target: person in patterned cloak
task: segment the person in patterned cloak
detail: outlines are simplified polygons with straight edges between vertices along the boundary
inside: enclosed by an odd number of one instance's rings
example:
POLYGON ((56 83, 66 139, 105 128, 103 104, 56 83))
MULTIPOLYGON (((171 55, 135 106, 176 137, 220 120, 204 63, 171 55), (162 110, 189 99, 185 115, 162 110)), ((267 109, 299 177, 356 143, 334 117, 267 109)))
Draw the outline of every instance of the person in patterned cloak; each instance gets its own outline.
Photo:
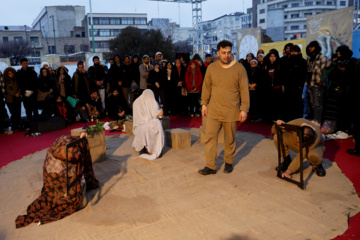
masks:
POLYGON ((58 138, 47 151, 46 158, 43 167, 43 187, 41 191, 41 195, 32 203, 28 206, 26 215, 19 215, 16 220, 16 228, 20 228, 28 225, 33 222, 43 224, 58 220, 70 215, 79 209, 83 199, 81 183, 83 175, 86 181, 86 190, 91 190, 99 187, 99 183, 94 174, 93 170, 88 141, 82 142, 68 149, 68 164, 69 192, 66 197, 67 188, 66 175, 66 145, 80 138, 65 135, 58 138))

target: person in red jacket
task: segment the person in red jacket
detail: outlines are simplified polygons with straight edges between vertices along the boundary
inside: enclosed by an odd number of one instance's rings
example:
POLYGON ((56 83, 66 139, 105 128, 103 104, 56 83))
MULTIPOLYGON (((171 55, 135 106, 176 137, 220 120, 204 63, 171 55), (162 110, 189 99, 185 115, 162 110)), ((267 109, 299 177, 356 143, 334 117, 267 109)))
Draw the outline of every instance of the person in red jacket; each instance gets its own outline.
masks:
POLYGON ((199 101, 201 93, 201 89, 203 78, 200 68, 196 60, 191 60, 187 68, 187 71, 185 77, 186 89, 187 87, 191 117, 194 117, 195 114, 198 117, 200 117, 199 110, 199 105, 200 107, 199 101))

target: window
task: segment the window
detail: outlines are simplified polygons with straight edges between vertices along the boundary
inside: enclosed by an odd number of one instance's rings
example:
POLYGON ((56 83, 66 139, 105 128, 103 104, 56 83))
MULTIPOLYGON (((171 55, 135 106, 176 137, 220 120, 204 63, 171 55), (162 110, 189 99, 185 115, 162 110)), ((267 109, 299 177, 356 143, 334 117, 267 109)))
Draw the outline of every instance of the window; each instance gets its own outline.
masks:
POLYGON ((236 16, 235 21, 239 21, 240 19, 241 18, 237 17, 236 16))
POLYGON ((32 51, 32 57, 40 57, 40 51, 32 51))
POLYGON ((303 26, 304 29, 307 29, 307 25, 305 23, 303 26))
POLYGON ((287 19, 287 15, 284 15, 284 19, 287 19))
POLYGON ((7 43, 9 41, 8 38, 9 37, 3 37, 3 43, 7 43))
POLYGON ((75 53, 75 46, 73 45, 66 45, 65 44, 64 49, 65 54, 74 53, 75 53))
POLYGON ((109 42, 107 41, 95 41, 95 48, 109 48, 109 42))
POLYGON ((110 29, 100 29, 100 36, 110 36, 110 29))
POLYGON ((326 2, 326 5, 332 5, 334 4, 330 1, 326 2))
POLYGON ((291 14, 291 18, 299 18, 299 14, 291 14))
POLYGON ((55 46, 48 46, 48 54, 55 54, 55 46))
POLYGON ((135 18, 135 24, 138 25, 146 25, 147 21, 146 23, 146 18, 135 18))
POLYGON ((305 6, 312 6, 313 4, 313 2, 305 2, 305 6))
POLYGON ((133 25, 134 23, 133 22, 133 18, 122 18, 121 21, 122 19, 122 24, 125 25, 133 25))
POLYGON ((265 23, 265 19, 260 19, 260 23, 265 23))
POLYGON ((282 5, 283 8, 287 8, 288 5, 282 5))
POLYGON ((99 24, 104 25, 109 25, 110 23, 110 22, 109 18, 99 18, 99 24))
MULTIPOLYGON (((94 36, 100 36, 100 32, 99 29, 95 29, 93 30, 94 32, 94 36)), ((90 29, 89 31, 89 35, 91 38, 92 34, 92 32, 90 29)))
POLYGON ((30 37, 31 46, 36 46, 40 45, 39 41, 39 37, 30 37))
POLYGON ((115 25, 120 25, 121 23, 121 19, 119 18, 110 18, 110 24, 115 25))
POLYGON ((20 42, 23 41, 23 37, 14 37, 14 41, 16 42, 20 42))
POLYGON ((111 36, 118 36, 121 32, 121 30, 119 29, 112 29, 111 32, 111 36))
POLYGON ((346 6, 346 1, 340 1, 340 6, 346 6))
POLYGON ((299 26, 297 25, 293 25, 295 26, 291 26, 291 30, 298 30, 299 28, 299 26))
POLYGON ((292 2, 291 7, 299 7, 299 3, 293 3, 292 2))
MULTIPOLYGON (((93 23, 94 25, 98 25, 99 23, 99 18, 95 17, 93 19, 93 23)), ((91 18, 89 18, 89 22, 91 25, 91 18)))
POLYGON ((261 13, 259 14, 265 13, 265 9, 260 9, 259 13, 261 13))
POLYGON ((311 11, 310 13, 304 13, 305 18, 307 16, 311 16, 312 15, 311 11))
POLYGON ((321 2, 316 2, 316 5, 321 5, 321 2))

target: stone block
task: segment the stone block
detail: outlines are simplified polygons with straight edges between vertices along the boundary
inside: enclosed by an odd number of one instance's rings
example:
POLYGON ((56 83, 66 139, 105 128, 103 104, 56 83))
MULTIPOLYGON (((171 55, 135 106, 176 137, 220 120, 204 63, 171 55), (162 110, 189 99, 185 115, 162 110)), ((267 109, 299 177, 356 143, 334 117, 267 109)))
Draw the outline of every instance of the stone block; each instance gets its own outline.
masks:
POLYGON ((177 128, 175 129, 169 129, 165 130, 165 139, 166 145, 175 149, 181 149, 190 148, 191 146, 191 132, 183 129, 177 128))
MULTIPOLYGON (((102 132, 95 134, 92 138, 88 138, 89 148, 90 146, 90 152, 92 159, 92 161, 93 163, 107 159, 106 158, 106 154, 105 135, 105 131, 103 130, 102 132)), ((81 128, 71 129, 71 136, 80 136, 81 133, 86 131, 81 128)))
POLYGON ((103 146, 98 146, 90 148, 90 153, 92 160, 92 162, 93 164, 99 162, 106 160, 106 147, 105 145, 103 146))
POLYGON ((125 132, 130 135, 134 135, 133 132, 133 121, 126 121, 124 122, 125 128, 125 132))
POLYGON ((163 116, 162 120, 161 121, 163 129, 164 130, 170 129, 170 118, 167 116, 163 116))

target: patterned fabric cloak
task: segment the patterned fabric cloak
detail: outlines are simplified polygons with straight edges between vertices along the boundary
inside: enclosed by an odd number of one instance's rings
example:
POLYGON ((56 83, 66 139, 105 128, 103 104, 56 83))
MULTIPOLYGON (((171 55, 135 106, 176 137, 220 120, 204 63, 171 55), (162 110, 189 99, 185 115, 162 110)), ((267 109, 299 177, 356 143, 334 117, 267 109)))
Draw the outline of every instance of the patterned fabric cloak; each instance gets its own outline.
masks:
POLYGON ((99 184, 94 175, 88 142, 78 144, 68 149, 68 166, 69 188, 69 193, 66 197, 67 184, 66 177, 66 145, 80 138, 79 137, 61 136, 52 145, 48 150, 43 167, 43 187, 41 191, 41 195, 32 203, 27 207, 27 215, 19 215, 16 220, 16 228, 24 227, 33 222, 44 224, 61 219, 73 213, 78 210, 82 202, 82 196, 81 181, 83 174, 85 178, 87 190, 98 188, 99 184))

